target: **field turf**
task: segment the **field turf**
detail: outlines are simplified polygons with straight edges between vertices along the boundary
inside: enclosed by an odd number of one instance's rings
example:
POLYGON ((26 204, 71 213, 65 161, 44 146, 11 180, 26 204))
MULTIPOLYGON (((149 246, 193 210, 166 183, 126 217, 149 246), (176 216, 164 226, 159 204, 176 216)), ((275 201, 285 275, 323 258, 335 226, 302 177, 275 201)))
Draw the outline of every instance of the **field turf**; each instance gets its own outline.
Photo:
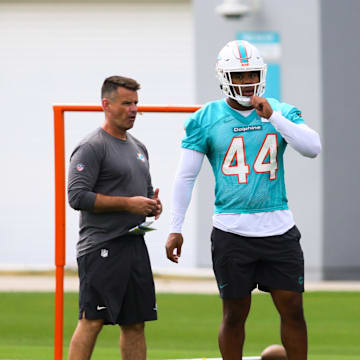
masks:
MULTIPOLYGON (((221 317, 221 304, 217 295, 158 294, 157 298, 158 306, 159 320, 146 325, 148 352, 148 359, 162 359, 220 357, 217 344, 217 331, 221 317)), ((360 292, 307 292, 304 296, 304 305, 307 319, 309 336, 309 360, 360 360, 360 292)), ((0 297, 1 316, 0 321, 0 360, 51 360, 53 356, 54 293, 11 293, 1 292, 0 297)), ((259 355, 268 344, 280 343, 279 332, 279 319, 268 295, 255 294, 247 326, 247 334, 245 352, 246 356, 259 355)), ((105 360, 120 359, 118 343, 119 331, 118 326, 105 326, 100 335, 92 359, 97 360, 105 360)), ((77 293, 66 293, 65 298, 64 343, 64 359, 66 358, 68 345, 77 320, 77 293)))

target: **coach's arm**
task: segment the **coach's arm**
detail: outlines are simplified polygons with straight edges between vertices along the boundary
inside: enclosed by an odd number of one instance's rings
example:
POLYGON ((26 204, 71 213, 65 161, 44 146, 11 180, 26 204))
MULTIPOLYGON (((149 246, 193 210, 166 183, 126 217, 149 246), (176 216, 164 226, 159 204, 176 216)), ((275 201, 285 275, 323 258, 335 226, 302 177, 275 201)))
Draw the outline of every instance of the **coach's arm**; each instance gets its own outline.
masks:
POLYGON ((155 198, 151 199, 141 196, 128 197, 118 196, 112 196, 94 192, 95 185, 99 176, 101 161, 96 153, 90 144, 85 143, 78 146, 71 155, 70 162, 68 180, 68 200, 69 204, 73 209, 98 213, 120 211, 128 211, 135 214, 147 216, 152 215, 158 217, 162 209, 160 200, 155 198))

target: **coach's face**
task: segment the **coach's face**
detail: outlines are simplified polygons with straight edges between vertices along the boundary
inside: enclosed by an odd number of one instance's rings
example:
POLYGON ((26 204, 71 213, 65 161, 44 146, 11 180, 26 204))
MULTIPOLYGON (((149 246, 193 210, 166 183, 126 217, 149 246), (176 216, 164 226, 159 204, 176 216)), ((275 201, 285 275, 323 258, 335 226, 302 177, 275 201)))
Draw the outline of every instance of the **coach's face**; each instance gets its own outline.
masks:
POLYGON ((121 133, 125 134, 127 130, 132 128, 136 119, 137 111, 138 98, 137 91, 130 90, 122 87, 118 87, 117 90, 112 92, 111 97, 107 98, 104 98, 102 102, 106 117, 106 125, 112 130, 121 133))

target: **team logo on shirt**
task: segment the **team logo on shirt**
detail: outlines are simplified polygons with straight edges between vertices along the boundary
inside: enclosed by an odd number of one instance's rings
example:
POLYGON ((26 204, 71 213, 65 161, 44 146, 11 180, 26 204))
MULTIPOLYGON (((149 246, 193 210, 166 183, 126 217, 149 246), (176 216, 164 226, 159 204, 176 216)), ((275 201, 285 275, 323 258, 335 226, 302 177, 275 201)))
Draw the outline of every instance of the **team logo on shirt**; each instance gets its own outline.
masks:
POLYGON ((80 172, 84 170, 85 166, 84 164, 80 163, 79 162, 76 166, 76 169, 80 172))
POLYGON ((252 126, 235 127, 233 128, 233 132, 240 132, 255 131, 262 130, 262 126, 260 125, 254 125, 252 126))
POLYGON ((145 157, 142 153, 138 152, 140 153, 137 153, 137 159, 141 160, 141 161, 145 162, 145 157))

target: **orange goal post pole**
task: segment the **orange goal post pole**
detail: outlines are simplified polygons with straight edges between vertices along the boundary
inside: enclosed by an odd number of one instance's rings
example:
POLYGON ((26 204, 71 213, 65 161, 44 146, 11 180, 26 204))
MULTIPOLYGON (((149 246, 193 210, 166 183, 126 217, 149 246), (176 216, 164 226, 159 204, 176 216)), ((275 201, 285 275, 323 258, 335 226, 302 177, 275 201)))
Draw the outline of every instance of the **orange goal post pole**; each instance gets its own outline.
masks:
MULTIPOLYGON (((104 109, 98 105, 53 105, 54 119, 54 131, 55 181, 55 257, 56 277, 55 300, 55 318, 54 341, 54 360, 63 360, 63 326, 64 304, 64 267, 66 262, 65 257, 66 240, 65 233, 66 226, 65 205, 65 112, 100 112, 104 109)), ((138 107, 138 112, 167 113, 192 113, 199 109, 201 105, 180 106, 182 105, 144 105, 138 107)))

